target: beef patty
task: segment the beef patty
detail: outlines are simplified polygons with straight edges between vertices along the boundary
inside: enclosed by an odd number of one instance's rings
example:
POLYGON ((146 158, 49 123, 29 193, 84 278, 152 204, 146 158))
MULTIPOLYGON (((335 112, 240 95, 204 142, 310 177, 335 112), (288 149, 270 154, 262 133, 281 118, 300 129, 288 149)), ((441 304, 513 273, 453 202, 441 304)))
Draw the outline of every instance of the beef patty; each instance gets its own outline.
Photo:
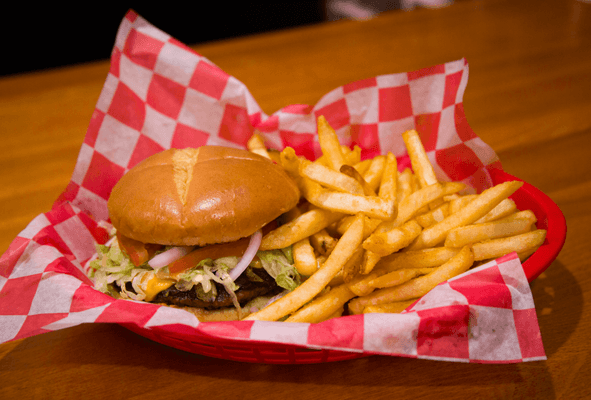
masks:
MULTIPOLYGON (((173 285, 167 289, 159 293, 152 301, 154 303, 162 303, 171 305, 195 307, 209 309, 215 309, 233 306, 232 296, 226 290, 222 284, 215 282, 217 292, 217 296, 207 299, 199 298, 195 289, 185 291, 181 291, 173 285)), ((235 284, 240 287, 235 293, 239 303, 242 307, 249 301, 259 296, 266 295, 272 295, 280 293, 282 288, 278 287, 274 279, 262 268, 253 268, 249 267, 250 272, 245 271, 235 280, 235 284), (253 278, 254 273, 259 279, 253 278)))

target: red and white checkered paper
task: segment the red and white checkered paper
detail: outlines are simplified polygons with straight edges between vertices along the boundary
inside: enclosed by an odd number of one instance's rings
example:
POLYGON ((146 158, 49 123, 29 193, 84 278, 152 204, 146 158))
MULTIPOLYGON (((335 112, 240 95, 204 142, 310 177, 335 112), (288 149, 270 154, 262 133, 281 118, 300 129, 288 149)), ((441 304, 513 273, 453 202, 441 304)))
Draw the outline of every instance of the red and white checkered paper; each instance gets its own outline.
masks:
POLYGON ((468 65, 464 59, 411 72, 384 75, 347 84, 324 95, 315 106, 290 105, 269 116, 262 111, 244 84, 130 10, 121 23, 112 54, 111 67, 88 128, 70 184, 49 212, 39 215, 17 236, 0 260, 0 343, 86 323, 125 323, 148 329, 211 335, 222 338, 300 345, 316 348, 466 362, 505 363, 546 359, 528 281, 514 253, 439 285, 403 314, 369 314, 343 317, 316 324, 249 321, 200 323, 192 314, 178 309, 128 300, 118 300, 94 290, 82 267, 93 254, 95 242, 104 243, 108 233, 95 222, 108 219, 107 200, 113 186, 129 168, 148 156, 164 149, 216 145, 243 147, 255 128, 263 133, 269 147, 280 149, 290 145, 300 154, 313 159, 320 153, 316 135, 316 118, 322 114, 336 130, 343 144, 361 146, 363 158, 390 151, 397 156, 401 170, 410 165, 400 133, 414 127, 419 133, 439 179, 465 181, 478 192, 492 184, 487 169, 500 166, 495 152, 475 135, 466 121, 461 100, 468 80, 468 65))

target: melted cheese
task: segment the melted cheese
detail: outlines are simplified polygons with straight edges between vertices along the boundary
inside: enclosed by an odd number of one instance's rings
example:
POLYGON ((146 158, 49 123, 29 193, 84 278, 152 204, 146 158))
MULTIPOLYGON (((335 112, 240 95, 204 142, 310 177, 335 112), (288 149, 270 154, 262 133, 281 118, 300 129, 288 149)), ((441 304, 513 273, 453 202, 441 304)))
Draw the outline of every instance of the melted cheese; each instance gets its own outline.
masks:
POLYGON ((171 279, 160 278, 153 276, 147 281, 145 291, 146 296, 145 301, 152 301, 156 296, 160 292, 167 289, 175 283, 175 280, 171 279))

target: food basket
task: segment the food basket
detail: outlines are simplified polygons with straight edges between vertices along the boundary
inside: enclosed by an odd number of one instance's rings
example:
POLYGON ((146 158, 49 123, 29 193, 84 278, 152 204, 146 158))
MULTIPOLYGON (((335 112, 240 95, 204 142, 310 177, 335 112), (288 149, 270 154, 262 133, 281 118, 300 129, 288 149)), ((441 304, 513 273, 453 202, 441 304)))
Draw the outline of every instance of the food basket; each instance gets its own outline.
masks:
POLYGON ((547 230, 545 243, 522 264, 514 253, 482 265, 446 282, 440 284, 401 314, 366 314, 345 316, 314 324, 249 321, 199 322, 194 315, 171 307, 114 298, 94 289, 82 266, 95 254, 95 243, 106 243, 109 234, 98 222, 108 220, 107 201, 111 189, 124 172, 153 153, 169 148, 197 147, 208 144, 244 147, 255 129, 261 132, 268 147, 278 149, 293 147, 297 154, 313 160, 321 154, 315 135, 317 117, 323 115, 348 147, 359 145, 362 159, 391 152, 397 157, 399 170, 410 166, 409 157, 402 148, 400 133, 413 128, 426 137, 426 147, 439 179, 465 182, 477 192, 502 182, 518 179, 503 171, 495 153, 469 128, 461 100, 468 80, 468 63, 463 59, 408 72, 384 75, 346 84, 324 95, 315 106, 293 105, 266 116, 245 86, 237 79, 130 11, 118 31, 111 67, 84 140, 71 182, 49 212, 39 215, 18 235, 0 260, 0 294, 0 315, 6 322, 0 330, 0 343, 88 323, 116 323, 148 339, 180 350, 211 357, 236 361, 276 364, 301 364, 337 361, 379 354, 447 361, 501 363, 545 360, 534 303, 528 283, 540 275, 558 255, 566 236, 565 218, 555 203, 538 189, 526 183, 511 196, 519 210, 531 209, 536 216, 538 228, 547 230))
MULTIPOLYGON (((133 324, 120 324, 126 328, 153 341, 181 350, 210 357, 245 362, 275 364, 306 364, 339 361, 364 357, 372 354, 365 352, 354 352, 324 349, 314 349, 292 345, 283 345, 272 343, 234 340, 204 335, 184 335, 161 328, 148 330, 133 324)), ((522 264, 527 280, 531 282, 550 266, 557 256, 563 246, 566 236, 566 221, 559 207, 544 193, 525 181, 524 185, 511 196, 519 210, 531 209, 536 216, 538 229, 547 229, 546 242, 522 264)), ((494 184, 520 179, 498 169, 491 168, 489 171, 494 184)))

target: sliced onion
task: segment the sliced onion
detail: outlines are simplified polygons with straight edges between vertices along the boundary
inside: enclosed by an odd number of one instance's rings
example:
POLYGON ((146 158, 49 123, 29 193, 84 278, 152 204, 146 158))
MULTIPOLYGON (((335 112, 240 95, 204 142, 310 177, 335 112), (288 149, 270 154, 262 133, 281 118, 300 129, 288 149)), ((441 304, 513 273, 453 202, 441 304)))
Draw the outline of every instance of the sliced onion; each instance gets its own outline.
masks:
POLYGON ((252 261, 256 255, 261 243, 262 239, 262 232, 263 231, 259 230, 251 236, 248 247, 240 260, 237 264, 229 273, 230 277, 234 281, 240 276, 252 261))
POLYGON ((154 269, 159 269, 181 258, 190 252, 194 248, 190 246, 177 246, 179 247, 174 247, 155 256, 147 263, 154 269))

